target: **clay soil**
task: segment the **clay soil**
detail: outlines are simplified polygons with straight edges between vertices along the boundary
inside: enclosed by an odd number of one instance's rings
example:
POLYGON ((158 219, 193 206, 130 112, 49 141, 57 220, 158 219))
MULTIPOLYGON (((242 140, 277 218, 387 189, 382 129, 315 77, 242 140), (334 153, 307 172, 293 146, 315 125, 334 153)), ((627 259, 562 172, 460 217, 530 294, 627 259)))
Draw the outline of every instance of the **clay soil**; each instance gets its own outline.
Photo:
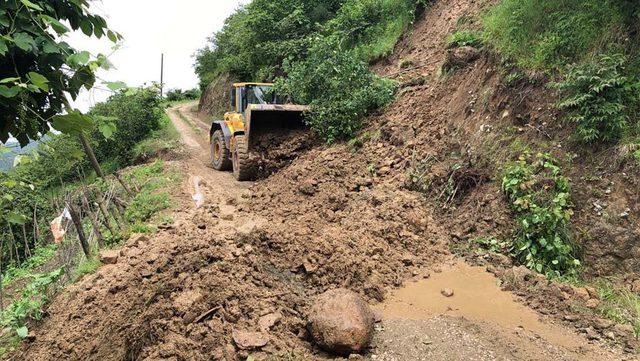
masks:
MULTIPOLYGON (((174 163, 187 176, 172 194, 180 206, 174 212, 175 223, 150 236, 133 236, 121 249, 117 264, 103 266, 54 298, 43 321, 34 327, 32 336, 11 356, 13 360, 245 360, 251 354, 257 359, 285 360, 330 359, 333 357, 315 348, 306 330, 306 314, 315 295, 332 288, 345 287, 362 294, 369 303, 381 309, 409 303, 415 292, 403 292, 415 281, 442 282, 456 288, 450 301, 423 303, 424 312, 408 314, 382 312, 372 349, 363 357, 380 360, 456 359, 579 360, 633 359, 635 355, 623 351, 628 334, 614 335, 614 339, 579 334, 562 321, 567 312, 545 315, 525 306, 520 301, 533 299, 523 291, 521 297, 498 289, 497 280, 483 269, 473 268, 469 279, 483 279, 486 289, 435 275, 457 263, 451 250, 470 237, 508 229, 511 221, 495 184, 490 183, 482 171, 461 172, 465 185, 461 196, 449 202, 458 211, 442 211, 441 204, 408 187, 408 173, 425 159, 435 159, 443 176, 451 175, 445 155, 456 154, 462 159, 475 152, 473 146, 497 141, 485 136, 487 115, 506 121, 502 116, 505 104, 512 100, 497 91, 481 101, 483 90, 498 86, 498 75, 490 57, 483 56, 468 68, 453 75, 454 79, 440 79, 440 67, 445 60, 444 40, 462 17, 474 17, 487 2, 470 0, 436 1, 418 21, 412 33, 400 42, 396 54, 374 68, 405 83, 395 103, 369 119, 362 147, 355 149, 345 144, 330 147, 311 142, 307 139, 283 143, 285 158, 276 151, 266 159, 277 159, 267 178, 255 183, 237 183, 230 174, 212 171, 208 166, 208 124, 189 112, 192 103, 171 109, 168 114, 183 136, 187 157, 174 163), (525 321, 512 325, 483 315, 497 312, 466 312, 465 307, 482 295, 498 295, 504 308, 518 314, 521 310, 525 321), (269 339, 264 347, 245 349, 232 337, 247 330, 269 339), (192 199, 193 185, 188 181, 196 176, 203 179, 204 207, 196 208, 192 199), (400 60, 410 58, 414 67, 408 69, 398 67, 400 60)), ((434 291, 439 288, 439 282, 417 291, 422 297, 445 297, 434 291)), ((527 283, 537 278, 529 274, 511 290, 526 290, 527 283)), ((564 292, 570 301, 578 298, 579 291, 564 292)), ((528 110, 547 115, 547 110, 528 110)))

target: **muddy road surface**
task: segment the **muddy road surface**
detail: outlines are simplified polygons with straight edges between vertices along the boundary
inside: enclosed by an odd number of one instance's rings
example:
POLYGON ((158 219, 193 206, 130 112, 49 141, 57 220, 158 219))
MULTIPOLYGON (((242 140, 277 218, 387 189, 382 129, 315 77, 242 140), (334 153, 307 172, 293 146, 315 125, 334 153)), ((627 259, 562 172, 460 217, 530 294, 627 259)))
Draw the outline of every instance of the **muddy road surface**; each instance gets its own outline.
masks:
POLYGON ((183 104, 167 110, 183 139, 186 157, 171 163, 186 175, 181 184, 176 184, 172 195, 178 206, 173 212, 174 223, 153 235, 135 235, 122 246, 117 264, 106 265, 66 289, 53 300, 43 321, 33 329, 33 335, 10 359, 17 360, 245 360, 250 354, 257 360, 305 360, 334 358, 314 348, 306 329, 306 314, 312 297, 330 288, 347 287, 363 295, 380 315, 373 344, 363 358, 379 360, 618 360, 628 357, 589 340, 520 304, 515 296, 499 289, 496 279, 483 268, 471 267, 449 254, 442 229, 412 195, 391 187, 376 189, 366 177, 351 177, 349 167, 355 166, 339 158, 344 149, 318 147, 303 151, 293 163, 265 180, 255 183, 237 183, 230 173, 216 172, 208 166, 208 124, 191 113, 192 104, 183 104), (233 341, 234 332, 260 332, 269 339, 264 347, 244 350, 233 341), (319 174, 307 162, 323 160, 319 174), (273 321, 266 329, 258 324, 267 315, 273 321), (341 181, 321 182, 326 175, 341 181), (201 198, 197 197, 195 183, 199 183, 201 198), (442 295, 447 287, 454 295, 442 295))

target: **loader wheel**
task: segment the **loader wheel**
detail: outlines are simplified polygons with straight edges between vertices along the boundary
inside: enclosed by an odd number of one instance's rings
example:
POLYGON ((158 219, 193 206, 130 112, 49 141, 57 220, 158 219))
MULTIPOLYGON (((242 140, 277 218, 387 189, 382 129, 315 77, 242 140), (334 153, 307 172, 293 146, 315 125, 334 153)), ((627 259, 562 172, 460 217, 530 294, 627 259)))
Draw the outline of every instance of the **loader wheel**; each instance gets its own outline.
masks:
POLYGON ((236 135, 235 138, 234 147, 232 156, 233 170, 234 177, 239 181, 244 181, 253 180, 256 174, 255 167, 251 160, 246 139, 244 135, 236 135))
POLYGON ((227 148, 225 142, 224 135, 221 130, 216 130, 213 134, 211 140, 211 153, 210 157, 213 168, 217 170, 222 171, 230 170, 232 167, 231 152, 227 148))

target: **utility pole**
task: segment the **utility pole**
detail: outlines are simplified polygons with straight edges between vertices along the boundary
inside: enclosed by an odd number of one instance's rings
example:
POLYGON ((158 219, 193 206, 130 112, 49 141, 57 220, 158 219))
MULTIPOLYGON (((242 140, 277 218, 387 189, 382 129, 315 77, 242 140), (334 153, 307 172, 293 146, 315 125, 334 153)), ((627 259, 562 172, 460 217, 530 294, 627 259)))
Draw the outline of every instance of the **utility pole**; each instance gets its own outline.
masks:
POLYGON ((163 95, 163 90, 164 82, 163 84, 164 70, 164 55, 162 52, 161 57, 161 63, 160 82, 160 96, 162 99, 163 95))

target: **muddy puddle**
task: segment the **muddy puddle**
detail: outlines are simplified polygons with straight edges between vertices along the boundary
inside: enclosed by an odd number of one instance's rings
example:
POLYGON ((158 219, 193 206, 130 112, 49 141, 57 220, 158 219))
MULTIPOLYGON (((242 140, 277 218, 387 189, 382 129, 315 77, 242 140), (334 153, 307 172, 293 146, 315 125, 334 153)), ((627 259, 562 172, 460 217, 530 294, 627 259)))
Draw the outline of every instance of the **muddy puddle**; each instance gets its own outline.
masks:
POLYGON ((377 307, 384 319, 389 320, 399 319, 416 320, 430 319, 439 315, 445 315, 464 318, 474 322, 486 324, 498 329, 514 330, 525 330, 548 340, 553 340, 554 344, 570 348, 577 348, 585 343, 581 338, 560 326, 541 321, 536 312, 517 302, 515 296, 500 289, 498 285, 498 279, 481 267, 473 267, 461 261, 443 268, 442 273, 432 273, 430 278, 408 283, 402 288, 391 294, 387 301, 377 307), (446 288, 453 290, 454 294, 450 297, 442 296, 442 290, 446 288))

